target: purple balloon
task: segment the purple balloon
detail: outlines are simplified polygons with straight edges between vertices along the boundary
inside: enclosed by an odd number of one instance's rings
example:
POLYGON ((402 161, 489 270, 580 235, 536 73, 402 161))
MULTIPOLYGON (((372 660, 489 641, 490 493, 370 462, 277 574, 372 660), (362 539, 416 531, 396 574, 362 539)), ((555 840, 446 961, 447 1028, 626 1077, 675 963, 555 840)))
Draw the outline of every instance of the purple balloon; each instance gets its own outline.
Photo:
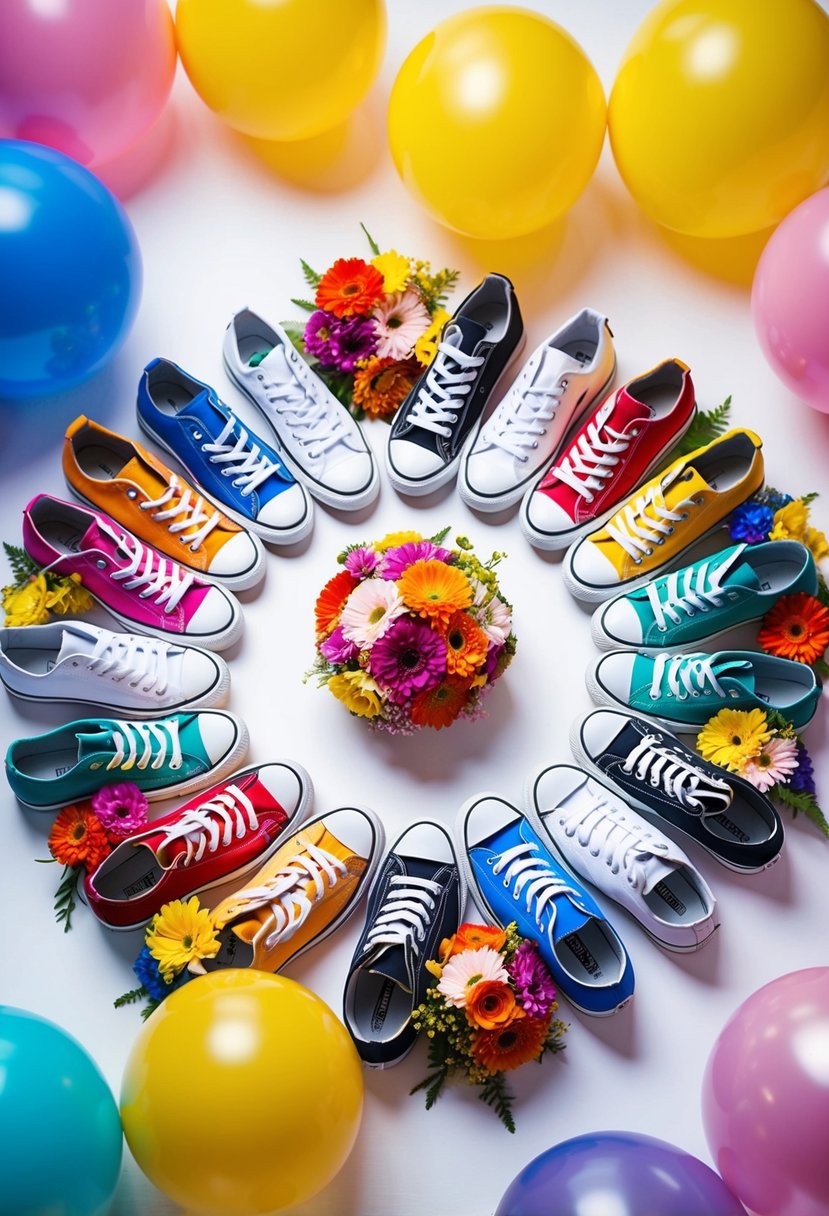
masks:
POLYGON ((715 1172, 692 1155, 662 1140, 634 1133, 611 1131, 578 1136, 557 1145, 536 1157, 514 1178, 499 1205, 495 1216, 583 1216, 612 1212, 613 1216, 745 1216, 744 1209, 715 1172))
POLYGON ((759 989, 739 1007, 720 1034, 710 1055, 703 1082, 703 1115, 708 1144, 724 1179, 739 1198, 758 1216, 825 1216, 829 1211, 829 1148, 829 967, 816 967, 787 974, 759 989))

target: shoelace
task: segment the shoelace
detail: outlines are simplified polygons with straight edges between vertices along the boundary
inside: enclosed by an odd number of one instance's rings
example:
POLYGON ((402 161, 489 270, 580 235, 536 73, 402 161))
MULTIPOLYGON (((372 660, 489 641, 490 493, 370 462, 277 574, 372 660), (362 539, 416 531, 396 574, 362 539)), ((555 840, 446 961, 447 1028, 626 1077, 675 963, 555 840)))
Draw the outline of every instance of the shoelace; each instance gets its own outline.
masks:
POLYGON ((275 413, 284 418, 294 439, 307 450, 306 455, 312 460, 318 460, 346 438, 348 416, 345 411, 333 408, 320 391, 320 387, 306 374, 298 356, 291 367, 282 350, 275 349, 269 356, 268 370, 277 373, 267 380, 260 369, 259 377, 275 413))
MULTIPOLYGON (((689 696, 695 698, 704 693, 712 693, 723 700, 730 696, 738 696, 736 689, 727 693, 720 684, 714 666, 714 656, 702 653, 673 655, 659 654, 655 658, 652 682, 649 695, 652 700, 658 700, 665 692, 663 686, 667 682, 667 695, 682 701, 687 700, 689 696)), ((727 665, 734 670, 747 669, 748 663, 734 662, 727 665)))
POLYGON ((114 541, 118 550, 129 562, 124 569, 110 571, 110 576, 113 580, 121 582, 127 590, 137 591, 141 599, 154 597, 154 601, 167 614, 173 612, 192 583, 195 575, 185 571, 176 563, 157 554, 152 548, 125 534, 119 536, 104 526, 100 528, 114 541))
POLYGON ((484 429, 481 439, 513 456, 525 464, 529 459, 528 450, 538 449, 538 440, 546 435, 549 423, 553 421, 561 401, 561 393, 567 388, 568 380, 562 377, 557 386, 558 391, 530 384, 518 393, 510 413, 498 409, 484 429))
POLYGON ((259 446, 251 441, 248 433, 232 413, 221 432, 214 441, 202 443, 202 450, 208 454, 211 463, 225 466, 220 469, 222 476, 234 478, 233 485, 240 488, 242 496, 248 496, 260 485, 267 480, 278 467, 271 459, 263 454, 259 446))
POLYGON ((701 500, 694 496, 681 500, 674 508, 668 507, 663 493, 677 478, 677 474, 671 474, 653 485, 621 509, 605 526, 608 533, 633 560, 635 565, 640 565, 644 557, 652 556, 655 545, 663 545, 666 536, 673 534, 675 522, 687 520, 689 512, 678 509, 698 504, 701 500))
POLYGON ((648 780, 652 788, 661 788, 684 808, 699 814, 703 820, 709 817, 715 817, 728 807, 732 800, 732 792, 726 782, 712 778, 669 747, 661 745, 658 736, 646 735, 628 755, 622 767, 627 774, 635 773, 636 778, 641 781, 648 780))
POLYGON ((571 446, 562 461, 551 468, 550 476, 566 484, 589 503, 593 501, 595 493, 603 489, 606 481, 612 477, 631 441, 639 432, 635 427, 626 435, 606 423, 600 426, 594 421, 589 423, 585 432, 571 446))
POLYGON ((157 721, 135 722, 116 721, 112 735, 115 753, 106 766, 107 771, 118 768, 126 772, 134 767, 144 771, 148 766, 153 770, 159 770, 165 763, 169 749, 171 756, 168 767, 174 771, 181 767, 182 757, 179 735, 178 719, 162 720, 157 721), (139 747, 143 749, 139 758, 139 747))
POLYGON ((740 546, 732 555, 716 566, 709 560, 670 574, 664 579, 648 584, 647 593, 653 615, 659 632, 666 632, 668 628, 666 617, 674 624, 680 624, 682 611, 691 618, 696 612, 705 613, 722 605, 724 594, 736 599, 736 594, 722 587, 722 581, 733 566, 741 557, 745 546, 740 546))
POLYGON ((141 686, 143 692, 155 691, 159 696, 167 692, 168 682, 167 664, 169 647, 165 642, 132 635, 119 636, 105 631, 97 640, 92 654, 87 661, 87 668, 99 676, 111 675, 113 681, 120 682, 126 679, 130 688, 141 686))
POLYGON ((610 803, 601 799, 585 811, 581 808, 558 808, 559 821, 567 837, 576 837, 578 844, 587 849, 594 858, 602 857, 614 876, 623 871, 628 883, 637 890, 642 891, 647 877, 645 866, 650 857, 669 853, 667 844, 657 841, 649 829, 636 830, 620 822, 611 812, 610 803))
POLYGON ((542 857, 533 856, 539 848, 536 844, 529 842, 508 849, 501 853, 492 868, 494 876, 504 872, 503 884, 505 888, 513 887, 513 897, 518 901, 523 891, 525 907, 528 913, 534 916, 538 928, 543 929, 542 916, 545 908, 549 908, 551 930, 555 920, 556 914, 555 897, 566 894, 585 915, 591 915, 583 906, 580 894, 567 883, 564 877, 553 872, 542 857))
POLYGON ((462 407, 476 377, 476 371, 484 362, 484 356, 472 356, 442 341, 438 346, 435 358, 418 393, 417 398, 406 420, 411 424, 444 437, 449 437, 457 420, 457 411, 462 407))
POLYGON ((391 878, 386 899, 380 909, 374 924, 366 940, 366 949, 384 945, 404 945, 409 941, 416 957, 419 953, 419 944, 423 939, 428 926, 429 914, 435 909, 435 899, 440 893, 440 885, 430 880, 402 875, 391 878))
POLYGON ((348 873, 346 863, 321 848, 307 841, 304 853, 294 857, 279 871, 260 885, 244 889, 232 901, 242 911, 269 906, 276 922, 273 930, 265 939, 265 948, 271 948, 279 942, 289 940, 298 930, 307 918, 316 902, 326 894, 326 878, 329 890, 348 873), (309 882, 313 883, 314 890, 310 898, 305 888, 309 882))
POLYGON ((193 493, 190 488, 184 489, 175 474, 172 474, 165 492, 155 500, 150 499, 140 504, 140 510, 154 510, 153 518, 161 522, 172 521, 168 525, 168 530, 173 536, 183 532, 187 529, 192 529, 188 535, 181 535, 181 541, 189 545, 192 552, 196 553, 204 540, 220 521, 220 512, 211 509, 201 496, 193 493))
POLYGON ((165 829, 164 838, 159 847, 159 852, 178 840, 183 840, 187 850, 183 860, 184 867, 200 861, 206 852, 214 853, 220 844, 227 849, 233 838, 242 839, 249 832, 257 831, 259 824, 253 805, 247 796, 235 785, 230 785, 215 797, 186 812, 178 823, 165 829))

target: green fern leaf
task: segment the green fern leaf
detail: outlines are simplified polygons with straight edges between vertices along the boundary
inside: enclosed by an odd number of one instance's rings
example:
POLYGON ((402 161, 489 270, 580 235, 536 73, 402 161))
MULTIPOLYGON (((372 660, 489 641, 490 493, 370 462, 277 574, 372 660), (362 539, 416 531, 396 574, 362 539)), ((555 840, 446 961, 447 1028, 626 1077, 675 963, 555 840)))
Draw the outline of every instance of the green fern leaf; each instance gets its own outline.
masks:
POLYGON ((80 872, 80 867, 65 866, 63 872, 60 883, 55 893, 54 906, 56 921, 63 924, 65 933, 70 931, 71 925, 71 916, 76 906, 75 898, 77 891, 77 885, 80 872))
POLYGON ((113 1004, 114 1008, 120 1008, 137 1002, 149 996, 146 989, 143 985, 138 988, 129 991, 116 998, 113 1004))
POLYGON ((301 298, 292 297, 291 302, 298 307, 310 313, 317 311, 317 306, 311 301, 301 298))
POLYGON ((321 281, 323 276, 314 270, 304 259, 300 258, 300 262, 304 279, 309 286, 316 288, 321 281))
POLYGON ((732 399, 730 394, 721 404, 708 411, 699 411, 690 427, 671 454, 670 460, 686 455, 698 448, 712 442, 726 431, 728 427, 732 399))
POLYGON ((360 225, 367 239, 371 251, 374 256, 379 256, 381 252, 380 248, 363 223, 361 221, 360 225))
POLYGON ((24 583, 32 576, 38 574, 39 566, 33 561, 22 547, 3 542, 3 548, 10 564, 15 585, 24 583))
POLYGON ((161 1002, 153 998, 149 998, 147 1003, 141 1012, 142 1021, 146 1021, 150 1016, 159 1006, 161 1002))
POLYGON ((299 353, 305 356, 306 354, 304 343, 304 324, 296 321, 281 321, 280 323, 293 345, 299 353))
POLYGON ((794 791, 785 785, 777 784, 772 791, 772 797, 782 805, 791 810, 795 816, 799 813, 803 814, 818 827, 824 836, 829 837, 829 823, 813 795, 805 791, 794 791))
POLYGON ((481 1101, 490 1106, 510 1133, 515 1134, 516 1126, 512 1114, 512 1099, 507 1089, 503 1074, 499 1072, 490 1078, 481 1086, 478 1096, 481 1101))

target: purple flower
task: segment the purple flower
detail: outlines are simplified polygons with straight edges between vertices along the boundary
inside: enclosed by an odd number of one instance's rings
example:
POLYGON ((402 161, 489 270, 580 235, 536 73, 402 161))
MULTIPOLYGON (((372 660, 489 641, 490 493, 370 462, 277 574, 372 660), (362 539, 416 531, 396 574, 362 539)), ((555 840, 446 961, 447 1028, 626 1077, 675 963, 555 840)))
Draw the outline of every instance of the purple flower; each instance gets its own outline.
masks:
POLYGON ((450 561, 452 555, 450 551, 436 546, 430 541, 409 542, 395 548, 389 549, 384 555, 379 573, 383 579, 394 581, 400 578, 406 569, 418 561, 438 560, 446 563, 450 561))
POLYGON ((798 761, 798 768, 792 773, 789 783, 789 788, 796 792, 804 792, 816 797, 816 788, 813 765, 807 750, 802 742, 798 741, 797 757, 798 761))
POLYGON ((556 992, 551 975, 542 960, 535 945, 530 941, 524 941, 517 949, 509 969, 511 977, 514 983, 518 1002, 530 1017, 547 1017, 555 1000, 556 992))
POLYGON ((375 323, 372 318, 356 317, 340 319, 322 310, 316 310, 309 319, 304 330, 304 343, 307 351, 318 359, 322 366, 335 368, 341 372, 351 373, 355 370, 357 363, 370 357, 376 351, 377 339, 375 323))
POLYGON ((754 500, 750 500, 733 511, 729 524, 730 537, 734 541, 755 544, 767 540, 774 523, 774 512, 770 507, 754 500))
POLYGON ((378 560, 377 554, 372 548, 361 547, 351 551, 345 558, 345 568, 355 577, 359 579, 366 579, 375 571, 378 560))
POLYGON ((135 784, 128 782, 104 785, 91 797, 91 806, 102 826, 107 832, 119 837, 126 837, 147 825, 148 800, 135 784))
POLYGON ((371 651, 369 666, 370 673, 379 683, 388 689, 391 701, 401 702, 418 692, 436 686, 446 672, 446 644, 441 636, 433 632, 426 623, 404 617, 398 618, 385 634, 378 639, 371 651))
POLYGON ((320 646, 320 653, 331 663, 335 665, 341 665, 356 657, 359 652, 357 645, 344 637, 342 626, 337 626, 326 640, 320 646))
POLYGON ((503 644, 499 645, 490 645, 488 649, 485 661, 485 671, 488 681, 492 680, 497 667, 499 659, 504 648, 503 644))

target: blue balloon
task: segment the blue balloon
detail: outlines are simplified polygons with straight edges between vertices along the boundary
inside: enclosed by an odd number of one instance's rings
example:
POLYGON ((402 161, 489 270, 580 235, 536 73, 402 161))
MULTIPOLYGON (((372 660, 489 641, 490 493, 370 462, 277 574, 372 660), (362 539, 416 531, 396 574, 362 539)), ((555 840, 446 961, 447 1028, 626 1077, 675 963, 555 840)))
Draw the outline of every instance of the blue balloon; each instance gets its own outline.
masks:
POLYGON ((108 1211, 120 1173, 122 1149, 121 1121, 112 1093, 96 1065, 80 1044, 55 1024, 24 1010, 0 1005, 0 1216, 103 1216, 108 1211))
POLYGON ((92 173, 60 152, 26 141, 2 140, 0 144, 0 397, 15 399, 54 394, 75 386, 102 368, 124 341, 134 319, 140 297, 142 276, 140 255, 133 229, 120 203, 92 173))

